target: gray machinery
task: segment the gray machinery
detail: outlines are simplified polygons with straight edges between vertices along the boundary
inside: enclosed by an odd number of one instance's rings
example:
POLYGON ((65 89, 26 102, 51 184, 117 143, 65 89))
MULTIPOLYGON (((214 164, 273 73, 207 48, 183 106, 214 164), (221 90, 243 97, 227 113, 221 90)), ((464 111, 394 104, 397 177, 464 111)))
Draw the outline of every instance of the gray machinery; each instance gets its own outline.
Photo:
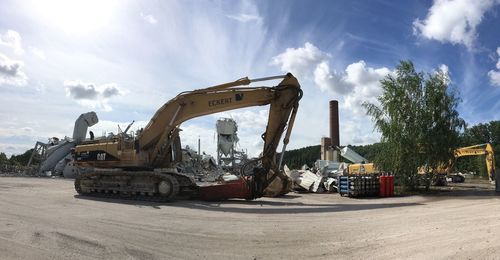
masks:
POLYGON ((244 163, 249 160, 245 152, 236 150, 236 145, 239 140, 237 133, 237 123, 233 119, 227 118, 222 118, 217 121, 216 125, 217 133, 217 164, 224 169, 229 170, 235 171, 244 163))
MULTIPOLYGON (((98 122, 98 117, 94 111, 86 113, 80 115, 75 122, 72 138, 66 137, 61 140, 55 137, 51 138, 48 143, 37 142, 35 146, 32 154, 28 163, 29 167, 35 157, 41 160, 39 170, 38 170, 40 174, 49 173, 52 175, 62 175, 65 177, 75 177, 75 170, 71 156, 71 149, 84 140, 85 140, 88 128, 94 125, 98 122)), ((91 134, 91 139, 93 139, 93 134, 91 134)))
POLYGON ((217 121, 216 125, 217 133, 217 162, 219 166, 224 167, 232 167, 236 161, 234 156, 236 144, 239 140, 237 136, 237 126, 236 122, 232 119, 228 118, 222 118, 217 121))
POLYGON ((353 163, 368 163, 368 160, 357 153, 353 150, 346 146, 343 148, 341 148, 337 147, 338 151, 339 149, 340 151, 341 156, 345 158, 353 163))

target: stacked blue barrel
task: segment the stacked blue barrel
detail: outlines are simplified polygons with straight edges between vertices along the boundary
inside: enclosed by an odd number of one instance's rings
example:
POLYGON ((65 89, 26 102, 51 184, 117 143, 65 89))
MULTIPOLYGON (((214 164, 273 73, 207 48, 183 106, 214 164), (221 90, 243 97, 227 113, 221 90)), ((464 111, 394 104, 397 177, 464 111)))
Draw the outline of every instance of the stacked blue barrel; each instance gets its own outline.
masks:
POLYGON ((375 196, 379 195, 379 180, 377 175, 368 175, 356 174, 358 175, 340 176, 338 178, 338 185, 339 189, 338 190, 340 195, 342 196, 346 195, 350 197, 364 197, 375 196))

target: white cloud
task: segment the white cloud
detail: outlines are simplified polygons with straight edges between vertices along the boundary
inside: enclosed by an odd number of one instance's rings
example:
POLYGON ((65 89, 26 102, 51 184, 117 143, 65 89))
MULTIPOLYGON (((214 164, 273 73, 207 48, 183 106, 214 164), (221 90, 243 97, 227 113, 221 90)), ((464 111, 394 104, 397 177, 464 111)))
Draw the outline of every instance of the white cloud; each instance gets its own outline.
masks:
POLYGON ((445 64, 441 64, 439 67, 439 68, 445 75, 449 75, 449 67, 445 64))
POLYGON ((499 56, 498 60, 496 64, 496 69, 498 70, 490 70, 488 73, 488 75, 490 79, 491 84, 495 86, 500 86, 500 47, 498 47, 497 50, 497 55, 499 56))
POLYGON ((370 95, 377 91, 370 90, 378 87, 378 82, 386 75, 390 73, 390 70, 384 67, 375 69, 374 68, 366 67, 366 63, 362 60, 356 63, 351 64, 346 68, 344 73, 339 73, 332 71, 329 64, 330 54, 322 51, 313 44, 306 42, 304 47, 296 48, 287 48, 286 51, 276 56, 272 60, 272 64, 280 66, 282 72, 291 72, 299 78, 312 78, 317 86, 323 91, 331 91, 335 93, 344 95, 353 92, 357 88, 364 88, 362 92, 370 95))
POLYGON ((359 62, 348 65, 344 77, 345 82, 353 85, 353 92, 346 96, 343 103, 339 104, 344 108, 351 111, 355 116, 364 116, 366 112, 362 106, 363 102, 370 102, 368 103, 378 104, 378 98, 383 92, 379 81, 392 72, 387 68, 384 67, 375 69, 370 67, 367 67, 365 61, 359 61, 359 62))
POLYGON ((115 83, 110 83, 97 86, 93 83, 85 83, 81 81, 77 80, 78 81, 65 81, 64 85, 66 89, 66 95, 72 98, 82 105, 92 108, 98 108, 102 109, 106 111, 111 111, 111 106, 109 106, 108 101, 111 97, 122 95, 123 91, 120 90, 115 83))
POLYGON ((296 122, 300 122, 294 128, 294 136, 298 136, 300 140, 293 140, 306 145, 311 142, 319 143, 320 136, 328 133, 328 100, 335 99, 339 101, 340 110, 341 138, 341 144, 367 144, 379 141, 380 134, 373 131, 373 124, 362 106, 364 102, 378 104, 378 98, 383 92, 379 81, 389 74, 393 73, 390 69, 383 67, 376 68, 368 66, 363 60, 349 64, 343 71, 337 72, 331 68, 332 55, 321 50, 311 43, 307 43, 303 48, 289 48, 284 52, 273 58, 273 64, 279 66, 283 72, 290 71, 298 76, 303 86, 310 85, 306 82, 311 82, 316 86, 319 93, 315 93, 315 89, 304 90, 304 94, 310 97, 301 101, 301 108, 296 122), (317 138, 311 138, 312 132, 317 138), (304 115, 304 109, 308 110, 304 115), (302 143, 305 139, 308 143, 302 143))
POLYGON ((35 146, 33 145, 26 144, 10 143, 0 143, 0 152, 2 152, 6 154, 9 157, 13 155, 18 155, 22 154, 29 149, 33 148, 35 146))
POLYGON ((367 67, 365 61, 362 60, 351 64, 347 66, 344 72, 340 73, 331 70, 328 59, 332 56, 322 51, 311 43, 307 42, 303 48, 289 48, 283 53, 273 58, 273 64, 280 66, 282 71, 286 72, 290 71, 301 78, 313 78, 314 83, 324 92, 330 92, 341 95, 344 102, 340 105, 350 110, 357 115, 363 115, 364 111, 360 105, 366 101, 376 103, 378 97, 381 93, 380 80, 392 72, 386 67, 377 68, 367 67))
POLYGON ((370 67, 366 67, 366 63, 362 60, 355 63, 353 63, 347 66, 344 73, 335 73, 337 72, 330 73, 330 69, 327 62, 323 62, 318 65, 314 73, 315 75, 315 83, 324 91, 330 90, 339 94, 351 94, 354 92, 359 92, 354 94, 358 97, 360 93, 364 97, 369 97, 380 94, 379 91, 379 81, 391 72, 390 70, 384 67, 375 69, 370 67))
POLYGON ((369 118, 363 117, 355 117, 348 120, 344 120, 341 125, 340 133, 340 137, 342 144, 352 144, 356 145, 365 144, 371 144, 380 141, 380 133, 372 131, 373 127, 369 118))
POLYGON ((263 18, 258 15, 245 14, 241 13, 242 14, 234 15, 227 15, 227 17, 244 23, 249 22, 261 22, 263 18))
POLYGON ((329 54, 323 52, 313 44, 306 42, 303 47, 297 48, 288 48, 282 53, 272 58, 272 64, 280 66, 281 70, 284 72, 290 72, 300 78, 309 77, 311 74, 319 64, 329 59, 329 54))
POLYGON ((27 84, 27 77, 25 73, 21 70, 23 65, 21 61, 11 60, 6 56, 0 53, 0 85, 13 85, 22 86, 27 84))
POLYGON ((204 152, 213 156, 217 155, 216 154, 216 145, 215 122, 213 128, 205 127, 190 123, 186 123, 180 126, 182 130, 179 134, 181 139, 181 144, 183 148, 188 146, 192 149, 197 150, 198 146, 198 138, 200 139, 201 147, 201 152, 204 152))
POLYGON ((158 22, 158 21, 153 15, 149 14, 147 15, 141 12, 140 14, 143 19, 149 23, 153 25, 157 24, 158 22))
POLYGON ((22 54, 25 52, 24 51, 21 45, 21 38, 20 34, 16 31, 12 30, 7 30, 4 34, 0 34, 0 45, 4 45, 9 47, 13 49, 16 54, 22 54))
POLYGON ((488 76, 490 77, 490 81, 492 85, 496 86, 500 86, 500 71, 496 71, 492 70, 488 72, 488 76))
POLYGON ((39 58, 43 60, 45 60, 46 59, 45 52, 37 48, 33 47, 30 48, 30 49, 33 54, 34 55, 39 58))
POLYGON ((317 65, 314 71, 314 81, 319 87, 322 91, 332 91, 336 92, 340 94, 344 94, 348 93, 352 91, 354 86, 346 81, 345 79, 340 76, 335 72, 330 72, 330 67, 328 62, 324 61, 317 65))
POLYGON ((496 0, 483 0, 479 1, 473 0, 435 0, 429 11, 425 20, 415 19, 413 23, 414 34, 419 35, 425 38, 436 40, 442 42, 449 42, 453 44, 462 44, 471 49, 477 36, 476 28, 481 22, 485 12, 489 10, 492 6, 500 2, 496 0))

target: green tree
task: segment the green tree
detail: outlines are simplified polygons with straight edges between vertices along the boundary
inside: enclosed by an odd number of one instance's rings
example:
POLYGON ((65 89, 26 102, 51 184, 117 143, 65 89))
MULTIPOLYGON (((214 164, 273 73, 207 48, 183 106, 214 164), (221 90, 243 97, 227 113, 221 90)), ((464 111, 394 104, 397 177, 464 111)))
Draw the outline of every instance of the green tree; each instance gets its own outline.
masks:
POLYGON ((0 153, 0 164, 6 164, 8 163, 8 159, 5 153, 1 152, 0 153))
POLYGON ((374 122, 376 127, 382 134, 382 148, 374 162, 383 170, 394 173, 399 183, 403 184, 406 188, 415 189, 417 184, 417 172, 419 167, 426 165, 431 169, 435 169, 443 162, 448 162, 452 157, 452 150, 458 146, 459 132, 465 125, 464 121, 460 118, 456 108, 460 101, 456 93, 450 87, 450 82, 447 74, 440 70, 435 73, 416 72, 413 63, 409 61, 401 61, 396 69, 395 75, 388 75, 381 82, 383 93, 378 99, 380 106, 366 102, 363 105, 374 122))
POLYGON ((28 162, 31 155, 33 151, 33 149, 30 149, 19 155, 12 155, 9 160, 10 164, 17 165, 27 165, 28 162))

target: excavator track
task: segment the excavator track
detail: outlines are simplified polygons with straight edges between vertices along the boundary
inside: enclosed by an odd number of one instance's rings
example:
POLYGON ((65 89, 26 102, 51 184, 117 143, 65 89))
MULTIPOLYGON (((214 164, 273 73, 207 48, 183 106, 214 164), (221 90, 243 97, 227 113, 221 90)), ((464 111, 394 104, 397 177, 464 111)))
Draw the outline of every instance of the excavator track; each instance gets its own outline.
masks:
POLYGON ((177 173, 167 172, 145 171, 93 171, 95 172, 84 173, 76 177, 74 183, 76 192, 81 195, 86 196, 122 199, 161 202, 165 202, 172 201, 180 195, 184 195, 192 193, 196 190, 196 186, 193 180, 186 176, 177 173))

